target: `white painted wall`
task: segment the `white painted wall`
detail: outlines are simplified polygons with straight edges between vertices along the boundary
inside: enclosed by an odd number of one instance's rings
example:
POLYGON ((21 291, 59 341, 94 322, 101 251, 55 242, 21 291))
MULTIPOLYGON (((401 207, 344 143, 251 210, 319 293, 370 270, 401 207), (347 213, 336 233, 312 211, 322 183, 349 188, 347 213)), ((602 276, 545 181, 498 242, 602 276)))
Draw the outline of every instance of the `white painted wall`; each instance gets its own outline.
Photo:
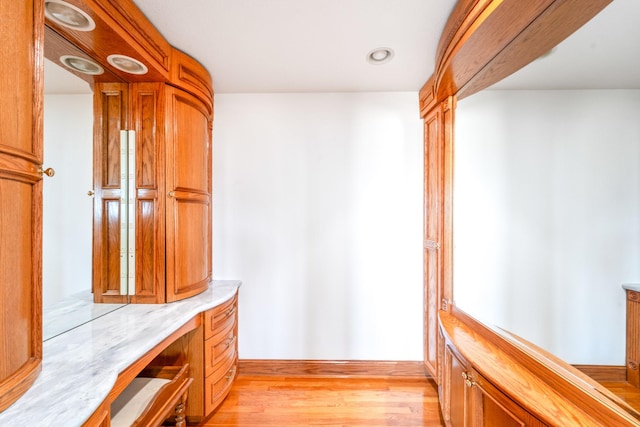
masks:
POLYGON ((485 322, 506 328, 549 350, 569 363, 624 365, 625 296, 621 283, 640 282, 640 97, 640 91, 592 91, 485 91, 459 103, 456 115, 454 293, 456 304, 485 322))
POLYGON ((215 96, 214 151, 214 279, 242 279, 239 313, 239 350, 241 358, 315 359, 422 360, 422 128, 417 109, 417 93, 340 93, 332 94, 224 94, 215 96))
POLYGON ((87 291, 91 288, 92 220, 92 200, 86 193, 92 188, 93 116, 92 94, 72 95, 57 95, 49 94, 45 96, 44 113, 44 167, 53 167, 56 173, 54 177, 44 179, 43 204, 43 308, 53 304, 65 296, 82 291, 87 291))

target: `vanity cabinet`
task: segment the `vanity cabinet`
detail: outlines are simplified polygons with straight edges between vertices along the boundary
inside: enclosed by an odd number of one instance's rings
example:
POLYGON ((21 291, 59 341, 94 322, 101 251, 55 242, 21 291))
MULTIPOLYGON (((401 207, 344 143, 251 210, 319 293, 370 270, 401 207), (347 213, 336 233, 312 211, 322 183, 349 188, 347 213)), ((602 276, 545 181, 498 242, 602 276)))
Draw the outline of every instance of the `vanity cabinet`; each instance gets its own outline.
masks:
POLYGON ((190 367, 190 377, 194 379, 191 385, 187 402, 186 417, 189 424, 197 424, 210 415, 219 406, 229 393, 237 374, 238 360, 238 296, 237 291, 232 297, 217 306, 203 312, 200 327, 182 336, 163 351, 161 355, 155 360, 153 364, 181 364, 188 363, 190 367))
POLYGON ((237 295, 231 301, 208 311, 204 314, 205 362, 205 388, 204 392, 205 402, 205 412, 207 416, 215 410, 227 395, 237 374, 238 359, 237 344, 237 295))
POLYGON ((205 290, 212 277, 211 250, 211 150, 212 112, 206 103, 185 91, 162 83, 96 83, 94 93, 95 130, 94 137, 94 194, 93 285, 95 302, 125 303, 129 292, 131 303, 165 303, 189 297, 205 290), (135 143, 128 141, 132 156, 125 150, 121 130, 135 130, 135 143), (128 251, 123 249, 122 240, 127 234, 131 245, 128 251), (135 255, 128 274, 123 261, 135 255), (123 154, 128 156, 134 167, 127 171, 123 154), (122 221, 126 208, 135 220, 122 221), (127 183, 134 183, 129 190, 125 189, 127 183))
POLYGON ((537 419, 512 400, 479 373, 448 344, 444 350, 444 366, 441 402, 443 417, 447 425, 453 427, 487 427, 494 426, 509 427, 532 426, 539 427, 547 425, 537 419))
POLYGON ((44 21, 42 2, 27 0, 19 2, 0 1, 2 24, 0 28, 0 94, 0 223, 0 412, 9 406, 29 388, 40 372, 42 358, 41 299, 42 205, 43 113, 42 73, 43 53, 42 46, 44 21))

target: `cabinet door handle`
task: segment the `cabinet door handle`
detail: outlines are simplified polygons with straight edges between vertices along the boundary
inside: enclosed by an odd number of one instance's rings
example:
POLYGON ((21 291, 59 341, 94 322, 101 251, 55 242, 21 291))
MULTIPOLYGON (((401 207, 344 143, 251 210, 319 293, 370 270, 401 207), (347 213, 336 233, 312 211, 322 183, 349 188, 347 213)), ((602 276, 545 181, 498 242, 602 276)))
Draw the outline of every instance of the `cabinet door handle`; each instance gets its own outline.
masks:
POLYGON ((462 377, 464 380, 466 386, 470 388, 476 385, 476 383, 471 375, 465 372, 462 372, 462 377))
POLYGON ((169 191, 168 193, 168 197, 173 198, 175 197, 175 192, 173 191, 169 191))

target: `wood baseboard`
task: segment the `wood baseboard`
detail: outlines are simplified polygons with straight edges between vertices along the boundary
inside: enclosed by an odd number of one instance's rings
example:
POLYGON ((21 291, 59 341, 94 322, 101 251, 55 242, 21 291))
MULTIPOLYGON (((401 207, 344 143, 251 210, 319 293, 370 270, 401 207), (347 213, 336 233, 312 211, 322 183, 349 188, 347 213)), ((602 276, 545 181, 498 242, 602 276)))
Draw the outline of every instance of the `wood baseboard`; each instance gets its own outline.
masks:
POLYGON ((626 370, 625 366, 607 365, 572 365, 576 368, 596 381, 601 382, 605 381, 608 382, 627 382, 626 370))
POLYGON ((264 359, 239 359, 239 374, 257 376, 315 376, 348 378, 349 377, 370 377, 401 378, 422 379, 429 378, 421 361, 344 361, 322 360, 286 360, 264 359))

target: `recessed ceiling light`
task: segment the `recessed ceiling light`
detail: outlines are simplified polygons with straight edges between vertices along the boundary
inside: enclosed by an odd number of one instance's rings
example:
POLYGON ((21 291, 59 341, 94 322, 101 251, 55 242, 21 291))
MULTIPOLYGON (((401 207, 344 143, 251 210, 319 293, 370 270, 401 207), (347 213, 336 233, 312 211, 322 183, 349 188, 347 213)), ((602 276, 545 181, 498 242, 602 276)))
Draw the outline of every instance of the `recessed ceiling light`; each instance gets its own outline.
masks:
POLYGON ((104 73, 104 69, 100 65, 93 61, 85 58, 69 55, 65 55, 60 57, 61 63, 71 69, 78 72, 91 75, 99 75, 104 73))
POLYGON ((139 75, 146 74, 148 71, 147 67, 139 61, 133 58, 124 55, 116 54, 112 54, 107 57, 107 60, 111 65, 120 70, 132 74, 137 74, 139 75))
POLYGON ((387 63, 392 59, 394 55, 394 51, 390 48, 384 47, 380 47, 382 48, 377 48, 373 50, 368 53, 366 58, 369 63, 378 65, 382 64, 387 63))
POLYGON ((85 12, 79 8, 62 0, 45 0, 45 15, 53 21, 63 26, 80 31, 92 31, 95 27, 95 23, 91 17, 85 12))

